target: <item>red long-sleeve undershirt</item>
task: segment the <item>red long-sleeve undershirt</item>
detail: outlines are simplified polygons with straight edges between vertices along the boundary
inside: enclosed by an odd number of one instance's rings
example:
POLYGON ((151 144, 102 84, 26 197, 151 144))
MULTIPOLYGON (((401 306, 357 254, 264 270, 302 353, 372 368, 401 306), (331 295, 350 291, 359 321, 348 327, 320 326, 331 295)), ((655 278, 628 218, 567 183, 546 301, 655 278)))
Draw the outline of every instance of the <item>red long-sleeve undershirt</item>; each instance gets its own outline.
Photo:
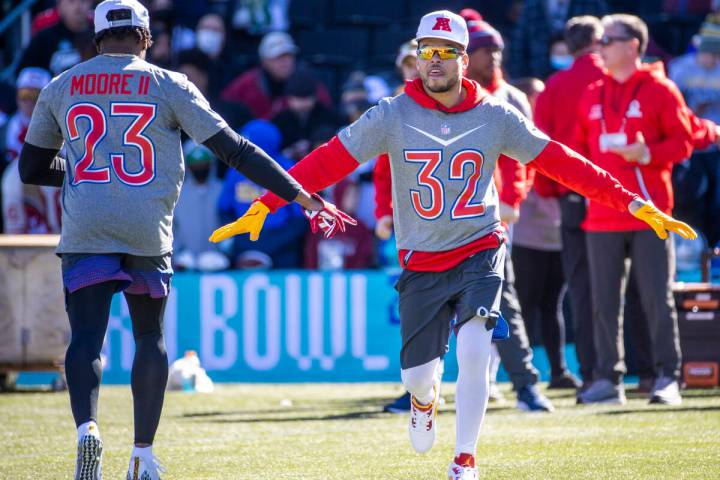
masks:
MULTIPOLYGON (((546 176, 563 184, 582 195, 621 211, 625 211, 630 202, 638 196, 627 190, 612 176, 567 147, 554 141, 550 141, 536 158, 531 161, 530 165, 546 176)), ((318 148, 288 171, 308 192, 314 193, 336 183, 354 170, 359 164, 336 137, 332 138, 328 143, 318 148)), ((457 265, 470 256, 482 250, 498 245, 498 241, 485 238, 474 241, 471 245, 464 245, 446 252, 414 252, 407 264, 402 261, 407 251, 400 251, 402 266, 411 270, 422 271, 444 271, 457 265)), ((269 191, 258 199, 273 212, 287 203, 269 191)))

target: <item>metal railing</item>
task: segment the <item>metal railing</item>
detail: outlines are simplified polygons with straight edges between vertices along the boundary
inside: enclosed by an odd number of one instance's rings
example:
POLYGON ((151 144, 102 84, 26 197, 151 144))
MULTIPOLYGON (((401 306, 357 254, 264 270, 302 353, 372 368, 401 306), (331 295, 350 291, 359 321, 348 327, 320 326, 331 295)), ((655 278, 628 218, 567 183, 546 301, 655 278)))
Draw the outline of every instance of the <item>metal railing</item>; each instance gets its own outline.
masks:
POLYGON ((20 4, 7 14, 0 22, 0 34, 9 37, 6 46, 14 51, 13 58, 9 65, 0 72, 0 81, 6 81, 13 77, 23 49, 29 43, 31 36, 31 14, 30 9, 38 0, 23 0, 20 4))

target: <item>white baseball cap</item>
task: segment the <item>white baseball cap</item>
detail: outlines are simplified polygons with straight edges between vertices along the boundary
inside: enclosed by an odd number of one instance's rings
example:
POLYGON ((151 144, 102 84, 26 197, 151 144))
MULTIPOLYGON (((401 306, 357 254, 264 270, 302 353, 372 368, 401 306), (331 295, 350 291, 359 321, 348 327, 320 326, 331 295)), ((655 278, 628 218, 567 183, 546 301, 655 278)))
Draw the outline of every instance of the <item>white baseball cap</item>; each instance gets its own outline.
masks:
POLYGON ((106 29, 117 27, 139 27, 150 28, 148 11, 142 4, 135 0, 106 0, 97 5, 94 14, 94 28, 96 34, 106 29), (110 14, 116 10, 126 11, 129 13, 110 14))
POLYGON ((42 68, 36 67, 26 67, 19 72, 16 84, 16 89, 32 89, 41 90, 52 80, 49 72, 42 68))
POLYGON ((281 31, 267 33, 261 40, 258 50, 259 55, 261 59, 271 59, 276 58, 284 54, 295 54, 298 52, 298 48, 289 34, 281 31))
POLYGON ((417 31, 416 38, 419 41, 425 38, 431 38, 448 40, 467 48, 469 41, 468 31, 466 22, 461 16, 446 10, 442 10, 429 13, 422 17, 417 31))

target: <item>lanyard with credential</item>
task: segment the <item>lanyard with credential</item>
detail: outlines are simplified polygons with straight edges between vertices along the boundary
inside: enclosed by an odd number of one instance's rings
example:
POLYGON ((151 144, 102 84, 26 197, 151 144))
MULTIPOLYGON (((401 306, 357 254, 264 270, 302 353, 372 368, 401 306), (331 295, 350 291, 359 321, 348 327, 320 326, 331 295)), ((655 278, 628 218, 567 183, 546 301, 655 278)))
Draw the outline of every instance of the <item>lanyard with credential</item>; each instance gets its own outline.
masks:
MULTIPOLYGON (((629 101, 624 110, 622 121, 621 125, 618 132, 624 133, 625 128, 627 121, 627 113, 630 106, 636 99, 642 85, 642 82, 638 82, 635 86, 629 101)), ((607 87, 607 83, 604 83, 600 89, 600 93, 601 117, 600 116, 602 134, 607 134, 607 129, 605 119, 605 91, 607 87)), ((618 110, 613 109, 617 114, 618 110)))
MULTIPOLYGON (((634 88, 632 94, 623 114, 622 122, 618 131, 618 133, 625 133, 625 129, 627 121, 627 117, 630 106, 636 99, 642 85, 639 81, 634 88)), ((601 118, 601 135, 607 135, 607 129, 605 119, 605 90, 607 85, 604 83, 600 90, 601 118)), ((640 168, 636 166, 634 170, 637 181, 645 200, 652 203, 652 200, 646 187, 640 168)), ((618 112, 614 109, 613 109, 616 113, 618 112)))

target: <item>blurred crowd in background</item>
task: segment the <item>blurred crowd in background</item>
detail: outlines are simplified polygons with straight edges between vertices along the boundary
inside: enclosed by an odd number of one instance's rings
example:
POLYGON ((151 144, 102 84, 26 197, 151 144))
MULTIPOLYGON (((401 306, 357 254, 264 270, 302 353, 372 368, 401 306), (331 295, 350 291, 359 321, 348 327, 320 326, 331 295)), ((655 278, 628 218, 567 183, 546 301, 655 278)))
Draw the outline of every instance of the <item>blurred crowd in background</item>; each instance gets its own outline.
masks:
MULTIPOLYGON (((566 20, 574 16, 629 12, 644 17, 651 31, 646 60, 663 62, 697 116, 720 122, 720 25, 715 25, 712 14, 720 2, 708 0, 654 0, 628 1, 596 0, 434 1, 232 0, 204 1, 158 0, 144 2, 150 10, 153 41, 148 61, 186 74, 234 129, 257 144, 287 169, 383 97, 398 93, 404 79, 412 78, 416 48, 407 42, 413 37, 417 18, 434 8, 475 9, 470 17, 497 36, 502 57, 502 77, 530 95, 531 104, 549 75, 572 66, 573 57, 562 35, 566 20)), ((241 215, 261 190, 235 171, 230 171, 205 148, 187 141, 184 146, 187 173, 175 218, 175 260, 177 269, 212 271, 230 268, 372 268, 396 264, 393 240, 379 240, 373 233, 377 224, 372 161, 366 164, 349 179, 325 194, 359 219, 359 225, 338 238, 327 240, 309 235, 307 224, 297 206, 288 207, 269 217, 258 243, 239 236, 215 247, 206 240, 212 229, 241 215)), ((11 28, 3 32, 0 95, 0 147, 3 153, 2 169, 3 233, 60 232, 59 191, 20 184, 16 161, 38 92, 52 77, 95 54, 91 18, 95 2, 88 0, 46 0, 33 3, 30 33, 21 51, 11 48, 11 28)), ((676 209, 704 234, 706 245, 714 246, 720 239, 720 222, 706 221, 720 212, 720 193, 717 145, 711 145, 675 168, 676 209)), ((5 13, 21 2, 4 2, 5 13)))
MULTIPOLYGON (((603 39, 586 20, 568 43, 568 19, 588 15, 599 18, 618 11, 642 17, 650 32, 642 61, 653 62, 676 83, 696 121, 694 153, 673 162, 672 172, 658 173, 657 185, 675 192, 675 215, 693 225, 702 236, 699 242, 674 241, 679 275, 698 273, 701 252, 720 243, 720 172, 716 122, 720 122, 720 15, 720 0, 466 0, 364 0, 358 3, 341 0, 144 0, 150 11, 153 44, 147 56, 151 63, 186 74, 233 128, 262 148, 286 169, 361 115, 382 98, 402 92, 404 81, 416 78, 416 43, 411 42, 420 16, 443 7, 463 14, 471 34, 469 76, 493 94, 511 102, 547 132, 550 117, 562 110, 564 123, 573 127, 581 90, 603 74, 599 48, 643 36, 634 31, 603 39), (552 75, 574 68, 582 78, 560 89, 551 78, 544 98, 545 83, 552 75)), ((241 235, 216 245, 206 240, 214 229, 241 216, 262 190, 217 160, 208 149, 187 139, 183 147, 187 175, 175 214, 174 268, 179 271, 218 271, 230 269, 362 269, 398 266, 393 236, 387 158, 368 162, 324 195, 358 220, 359 225, 329 240, 312 234, 297 204, 269 216, 257 243, 241 235)), ((511 230, 518 294, 531 344, 544 342, 558 387, 579 386, 578 380, 568 375, 564 357, 565 321, 559 313, 565 284, 571 293, 564 311, 577 320, 574 328, 568 328, 568 341, 576 337, 583 387, 587 388, 594 364, 591 303, 585 239, 581 231, 585 212, 572 213, 583 201, 541 177, 503 190, 500 211, 511 230), (569 278, 568 264, 585 264, 582 282, 569 278)), ((3 233, 59 233, 61 193, 58 189, 21 184, 16 162, 39 91, 57 74, 97 54, 92 40, 93 0, 38 0, 9 26, 0 21, 0 152, 3 233)), ((632 337, 628 358, 648 391, 655 380, 658 358, 675 347, 659 347, 651 337, 647 321, 626 322, 625 335, 632 337)), ((626 318, 652 320, 657 312, 640 301, 633 272, 627 282, 626 318)), ((2 2, 3 18, 22 2, 2 2)), ((619 395, 611 383, 609 396, 619 395)), ((668 341, 677 342, 676 328, 668 341)), ((629 106, 627 116, 640 113, 629 106)))

